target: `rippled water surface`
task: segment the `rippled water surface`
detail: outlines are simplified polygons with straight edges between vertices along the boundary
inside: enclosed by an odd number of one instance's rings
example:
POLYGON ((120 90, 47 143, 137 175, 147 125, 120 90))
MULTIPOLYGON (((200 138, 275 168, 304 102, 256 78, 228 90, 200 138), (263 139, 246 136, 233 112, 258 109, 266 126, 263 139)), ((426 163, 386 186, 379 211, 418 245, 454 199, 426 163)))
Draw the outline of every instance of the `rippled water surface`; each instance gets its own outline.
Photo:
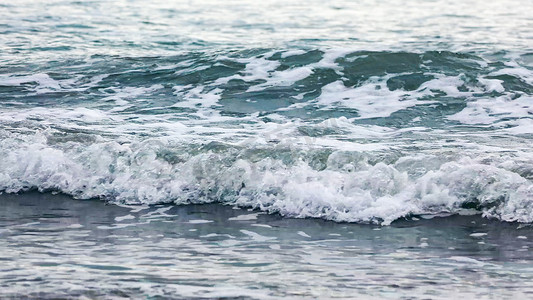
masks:
POLYGON ((474 297, 527 295, 529 223, 533 222, 533 25, 532 1, 290 1, 267 0, 256 3, 241 1, 22 1, 0 2, 0 188, 4 219, 0 233, 6 266, 0 283, 11 296, 42 292, 44 297, 124 295, 134 297, 308 297, 403 296, 407 298, 446 297, 453 293, 474 297), (191 212, 197 220, 204 209, 223 221, 185 225, 191 212), (231 208, 251 209, 258 222, 228 220, 244 212, 231 208), (66 209, 65 214, 84 219, 63 227, 62 213, 45 212, 57 208, 66 209), (438 221, 421 219, 447 215, 438 221))
POLYGON ((533 291, 530 247, 533 234, 532 228, 475 217, 452 217, 427 220, 404 220, 385 227, 314 220, 289 219, 256 211, 248 211, 219 205, 161 206, 149 207, 143 206, 123 207, 106 205, 98 201, 77 201, 65 196, 31 194, 5 195, 0 198, 4 208, 0 213, 1 236, 0 249, 10 249, 1 253, 0 284, 4 296, 16 297, 22 295, 47 298, 75 297, 194 298, 223 298, 266 299, 283 297, 292 298, 421 298, 444 299, 461 295, 478 299, 527 298, 533 291))

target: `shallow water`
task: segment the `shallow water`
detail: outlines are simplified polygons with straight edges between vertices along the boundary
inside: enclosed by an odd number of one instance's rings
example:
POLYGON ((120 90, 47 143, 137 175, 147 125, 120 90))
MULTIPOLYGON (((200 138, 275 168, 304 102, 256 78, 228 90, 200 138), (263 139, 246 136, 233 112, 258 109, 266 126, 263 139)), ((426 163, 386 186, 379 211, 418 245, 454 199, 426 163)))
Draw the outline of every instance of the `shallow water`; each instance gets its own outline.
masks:
POLYGON ((121 207, 94 200, 82 201, 61 195, 30 193, 19 195, 1 195, 0 200, 3 208, 0 212, 0 285, 3 297, 27 296, 49 298, 73 297, 196 298, 223 298, 264 299, 284 297, 291 298, 340 298, 449 299, 459 296, 478 299, 529 298, 533 292, 532 252, 533 231, 530 226, 484 219, 477 216, 461 216, 416 220, 399 220, 385 227, 307 219, 293 219, 214 204, 177 206, 171 205, 121 207))

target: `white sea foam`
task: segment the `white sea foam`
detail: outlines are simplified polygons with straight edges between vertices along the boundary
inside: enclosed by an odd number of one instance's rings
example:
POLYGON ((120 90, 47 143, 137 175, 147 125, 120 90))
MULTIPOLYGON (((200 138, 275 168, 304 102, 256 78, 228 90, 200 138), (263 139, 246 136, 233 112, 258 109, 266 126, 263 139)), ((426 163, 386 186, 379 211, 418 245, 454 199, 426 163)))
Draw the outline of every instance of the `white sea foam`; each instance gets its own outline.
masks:
POLYGON ((208 112, 210 117, 216 112, 209 110, 205 110, 215 106, 219 106, 218 102, 220 99, 221 89, 217 88, 204 92, 205 88, 204 86, 197 86, 193 88, 188 89, 188 87, 176 86, 174 88, 175 92, 174 94, 178 96, 179 101, 171 107, 184 107, 194 109, 203 108, 202 113, 208 112))
POLYGON ((0 86, 19 86, 23 84, 27 84, 36 83, 35 92, 39 94, 55 91, 62 90, 59 82, 51 78, 48 74, 43 73, 34 74, 25 76, 14 76, 0 75, 0 86))
POLYGON ((246 230, 240 230, 240 232, 248 236, 253 240, 258 242, 262 242, 272 240, 278 239, 275 237, 270 237, 264 236, 252 231, 246 230))
MULTIPOLYGON (((495 98, 486 98, 478 99, 472 102, 467 102, 467 107, 460 112, 449 117, 449 119, 459 121, 466 124, 484 124, 503 125, 498 123, 509 118, 533 118, 533 97, 527 96, 521 96, 513 100, 510 96, 502 96, 495 98)), ((503 123, 508 124, 509 122, 503 123)))
POLYGON ((227 220, 234 221, 245 221, 256 220, 258 215, 258 213, 253 213, 255 214, 248 214, 240 215, 236 217, 232 217, 227 220))
POLYGON ((306 52, 306 51, 299 49, 295 50, 284 51, 281 55, 281 58, 285 58, 293 56, 305 54, 306 52))
POLYGON ((501 93, 505 91, 505 89, 502 84, 503 82, 502 80, 494 79, 478 78, 478 80, 481 84, 485 86, 486 91, 491 92, 496 92, 501 93))
POLYGON ((0 121, 9 122, 17 122, 31 120, 47 120, 43 122, 55 122, 60 123, 73 121, 90 123, 97 122, 111 121, 120 119, 120 117, 111 115, 97 109, 91 109, 80 107, 70 109, 50 108, 36 107, 24 110, 14 110, 0 111, 0 121))
POLYGON ((195 220, 191 220, 187 223, 194 224, 204 224, 213 222, 212 220, 196 219, 195 220))
MULTIPOLYGON (((225 84, 234 79, 242 80, 247 82, 257 80, 268 80, 271 73, 281 64, 275 60, 268 60, 267 58, 276 52, 269 52, 271 53, 264 54, 258 57, 255 57, 243 59, 230 59, 240 63, 246 63, 245 70, 240 74, 227 77, 220 78, 215 81, 215 85, 225 84)), ((221 59, 228 59, 230 58, 225 57, 221 57, 221 59)))
POLYGON ((435 76, 436 78, 423 83, 418 90, 440 91, 445 93, 448 97, 464 97, 471 96, 473 91, 461 91, 460 92, 458 88, 464 84, 462 77, 464 76, 462 74, 457 76, 447 76, 440 74, 429 73, 429 75, 435 76))
POLYGON ((312 67, 304 66, 306 67, 301 67, 290 69, 283 71, 276 71, 271 73, 268 77, 266 82, 261 84, 255 85, 249 88, 247 91, 250 92, 262 90, 269 87, 280 86, 290 86, 298 81, 306 78, 313 73, 312 67))
POLYGON ((115 101, 117 105, 123 105, 128 104, 128 99, 134 99, 137 101, 141 101, 136 97, 150 93, 163 88, 162 84, 158 84, 148 87, 135 87, 113 88, 109 88, 115 93, 102 99, 104 101, 115 101))
POLYGON ((515 60, 505 63, 510 67, 501 69, 490 74, 492 76, 505 75, 509 75, 517 77, 521 79, 530 85, 533 85, 533 71, 524 67, 520 66, 515 60))
MULTIPOLYGON (((225 153, 206 152, 197 154, 179 153, 167 158, 165 153, 172 153, 174 146, 164 139, 122 144, 109 140, 86 145, 73 142, 51 145, 47 141, 47 137, 39 134, 21 139, 15 134, 4 136, 0 152, 0 189, 7 192, 16 192, 33 188, 41 190, 57 190, 82 198, 98 197, 133 204, 218 202, 249 207, 295 217, 316 217, 339 221, 376 222, 387 224, 399 218, 413 214, 432 214, 446 212, 460 212, 464 203, 475 202, 483 214, 509 221, 532 222, 533 216, 528 209, 533 198, 533 183, 521 175, 532 161, 526 156, 512 164, 506 158, 496 154, 475 155, 471 159, 464 152, 457 160, 435 152, 437 159, 414 154, 403 156, 400 160, 372 163, 372 153, 336 151, 328 156, 324 166, 317 169, 301 158, 291 163, 269 157, 259 159, 230 151, 225 153)), ((267 148, 260 151, 277 151, 267 148)), ((292 153, 296 154, 300 150, 294 149, 292 153)))
POLYGON ((327 85, 322 88, 322 94, 317 100, 318 104, 323 105, 327 108, 330 109, 339 105, 356 109, 361 118, 365 118, 388 117, 394 112, 413 106, 417 105, 418 99, 407 98, 408 94, 401 90, 392 91, 388 90, 385 83, 375 78, 365 84, 359 87, 351 88, 345 86, 342 81, 337 81, 327 85))
POLYGON ((470 235, 470 236, 475 237, 482 237, 487 235, 487 233, 473 233, 471 234, 470 235))
MULTIPOLYGON (((55 91, 85 91, 94 101, 77 103, 68 97, 61 98, 66 104, 51 103, 49 107, 1 108, 0 113, 0 191, 17 192, 31 189, 60 191, 81 198, 100 198, 124 204, 193 203, 218 202, 296 217, 314 217, 337 221, 388 223, 411 214, 426 217, 475 212, 508 221, 533 222, 533 214, 528 212, 533 200, 532 166, 533 160, 528 139, 514 134, 533 134, 532 97, 522 90, 510 91, 505 80, 490 77, 505 75, 513 76, 528 84, 531 75, 528 70, 512 63, 500 70, 469 74, 423 72, 429 79, 413 90, 388 88, 388 80, 399 75, 408 76, 413 73, 394 73, 371 77, 347 87, 347 72, 338 62, 354 49, 324 49, 321 59, 308 64, 280 68, 282 62, 272 58, 279 54, 285 58, 306 53, 305 51, 273 51, 246 58, 217 57, 218 63, 229 60, 246 66, 226 77, 206 80, 196 84, 156 83, 140 86, 112 85, 102 89, 94 89, 108 74, 76 76, 56 81, 46 74, 0 76, 0 87, 21 87, 33 95, 55 91), (244 104, 255 111, 244 115, 225 111, 224 104, 234 101, 225 90, 232 79, 246 82, 246 88, 239 92, 253 94, 273 88, 283 91, 278 98, 306 101, 270 110, 254 98, 244 104), (297 81, 314 76, 320 69, 330 69, 329 78, 315 86, 316 97, 310 100, 297 81), (440 121, 454 124, 450 127, 428 124, 434 111, 426 112, 439 105, 443 107, 440 121), (491 132, 458 130, 475 126, 491 132), (408 115, 404 120, 394 114, 402 111, 408 115), (173 96, 165 89, 174 85, 173 96), (350 111, 351 117, 342 116, 345 109, 350 111), (491 133, 497 133, 502 140, 493 139, 491 133)), ((154 68, 159 71, 178 69, 167 73, 177 77, 208 70, 207 63, 198 66, 188 61, 154 68)), ((372 53, 343 59, 348 63, 368 58, 372 53)), ((169 217, 164 213, 143 217, 148 220, 169 217)), ((253 214, 231 219, 244 221, 254 218, 253 214)), ((480 62, 481 68, 489 68, 488 64, 480 62)))

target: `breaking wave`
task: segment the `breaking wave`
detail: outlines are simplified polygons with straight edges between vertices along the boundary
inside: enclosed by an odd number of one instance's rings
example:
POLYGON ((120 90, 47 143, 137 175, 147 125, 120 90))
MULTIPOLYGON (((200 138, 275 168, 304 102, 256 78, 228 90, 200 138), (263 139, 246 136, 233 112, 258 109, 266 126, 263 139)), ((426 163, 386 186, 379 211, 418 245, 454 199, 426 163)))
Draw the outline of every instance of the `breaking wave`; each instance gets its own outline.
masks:
POLYGON ((482 55, 435 51, 419 52, 355 51, 347 49, 300 49, 294 50, 251 49, 244 51, 213 52, 190 52, 175 56, 141 57, 113 57, 94 55, 84 61, 56 66, 42 66, 32 73, 18 72, 0 75, 0 91, 3 101, 0 107, 0 191, 12 193, 34 189, 66 193, 81 199, 95 198, 134 204, 174 203, 179 204, 216 202, 258 209, 293 217, 314 217, 343 222, 369 222, 385 224, 407 216, 464 213, 478 213, 506 221, 533 222, 533 152, 530 147, 533 130, 533 74, 531 68, 531 53, 482 55))

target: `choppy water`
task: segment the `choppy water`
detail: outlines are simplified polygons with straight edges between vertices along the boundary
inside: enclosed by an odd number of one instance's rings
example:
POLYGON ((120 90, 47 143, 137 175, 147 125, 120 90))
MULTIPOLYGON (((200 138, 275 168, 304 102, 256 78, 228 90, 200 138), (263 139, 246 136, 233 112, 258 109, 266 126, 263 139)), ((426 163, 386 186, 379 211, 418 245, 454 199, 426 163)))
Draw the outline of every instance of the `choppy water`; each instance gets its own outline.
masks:
POLYGON ((1 4, 0 92, 1 102, 0 189, 11 193, 31 189, 60 191, 80 198, 98 198, 127 203, 191 203, 218 202, 236 204, 290 216, 322 218, 339 221, 389 223, 406 215, 459 211, 466 207, 506 221, 531 222, 533 197, 531 135, 533 131, 533 63, 531 2, 515 2, 405 1, 402 6, 374 1, 325 3, 264 1, 260 4, 207 2, 113 1, 24 1, 1 4))
POLYGON ((533 223, 533 8, 532 1, 395 1, 290 1, 266 0, 256 4, 243 1, 23 1, 0 2, 0 192, 13 193, 31 190, 63 193, 79 199, 99 198, 116 204, 186 204, 219 203, 287 216, 385 225, 411 217, 462 214, 478 214, 501 221, 533 223))

